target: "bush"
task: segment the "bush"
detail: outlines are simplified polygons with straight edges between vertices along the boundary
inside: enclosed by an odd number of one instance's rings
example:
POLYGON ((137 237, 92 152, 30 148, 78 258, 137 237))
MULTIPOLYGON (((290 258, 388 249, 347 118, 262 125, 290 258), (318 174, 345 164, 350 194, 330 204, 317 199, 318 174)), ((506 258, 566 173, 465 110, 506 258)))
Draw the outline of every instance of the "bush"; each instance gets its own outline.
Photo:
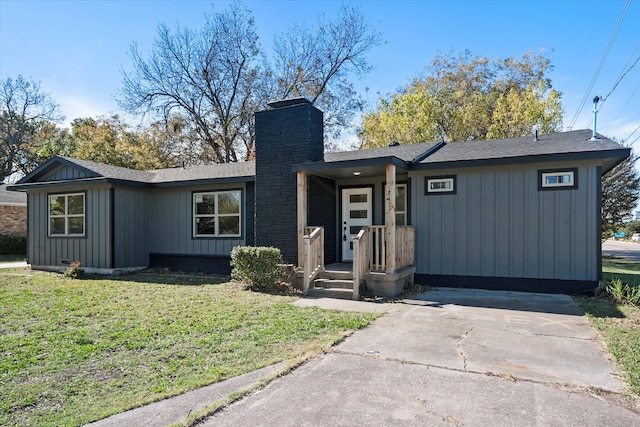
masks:
POLYGON ((640 286, 624 283, 618 278, 614 278, 606 287, 606 291, 614 302, 619 303, 629 303, 633 305, 637 305, 640 304, 640 286))
POLYGON ((81 267, 80 269, 81 263, 79 262, 71 262, 69 266, 64 272, 64 276, 68 278, 77 279, 81 279, 84 275, 84 271, 81 267))
POLYGON ((0 255, 19 254, 19 255, 27 253, 27 240, 25 236, 17 236, 0 234, 0 255))
POLYGON ((231 254, 231 266, 233 267, 232 278, 246 282, 253 288, 261 290, 276 290, 283 277, 283 271, 281 267, 282 261, 282 256, 279 248, 269 247, 261 247, 240 246, 233 248, 231 254))

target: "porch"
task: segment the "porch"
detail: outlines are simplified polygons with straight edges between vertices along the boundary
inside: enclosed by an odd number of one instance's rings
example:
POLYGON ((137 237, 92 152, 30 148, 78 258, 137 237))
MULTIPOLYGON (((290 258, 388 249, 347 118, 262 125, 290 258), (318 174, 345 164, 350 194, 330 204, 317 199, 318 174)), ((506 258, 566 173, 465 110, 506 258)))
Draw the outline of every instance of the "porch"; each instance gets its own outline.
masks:
MULTIPOLYGON (((298 284, 305 296, 358 299, 365 293, 376 296, 392 297, 401 293, 406 286, 412 283, 415 271, 414 262, 415 232, 413 225, 396 225, 396 165, 387 163, 384 174, 380 174, 385 179, 384 192, 384 225, 357 225, 357 233, 351 237, 346 230, 340 236, 352 252, 352 262, 338 262, 325 265, 325 226, 307 226, 307 172, 297 171, 298 244, 298 263, 297 272, 298 284)), ((343 221, 335 226, 342 228, 343 221)), ((344 230, 351 229, 345 223, 344 230)))
POLYGON ((303 238, 304 258, 303 265, 297 269, 297 281, 305 296, 351 299, 358 300, 364 293, 376 296, 392 297, 401 293, 406 286, 412 284, 415 271, 413 264, 414 230, 412 226, 397 227, 396 231, 397 249, 393 258, 396 262, 394 268, 387 264, 385 256, 389 249, 384 237, 385 233, 385 226, 364 227, 354 240, 354 259, 352 263, 343 262, 324 265, 323 243, 324 231, 323 227, 307 227, 303 238))

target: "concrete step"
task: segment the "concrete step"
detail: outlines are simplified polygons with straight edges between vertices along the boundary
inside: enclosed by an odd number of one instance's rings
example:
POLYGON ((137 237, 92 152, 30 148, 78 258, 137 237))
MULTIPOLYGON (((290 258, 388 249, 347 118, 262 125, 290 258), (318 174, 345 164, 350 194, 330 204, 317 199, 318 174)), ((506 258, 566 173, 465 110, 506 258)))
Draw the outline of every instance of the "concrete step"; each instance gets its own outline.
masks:
POLYGON ((353 280, 341 280, 324 278, 314 280, 314 288, 330 288, 353 289, 353 280))
POLYGON ((308 296, 312 297, 321 298, 325 298, 346 299, 350 300, 353 299, 353 293, 352 289, 336 288, 313 288, 308 290, 308 296))

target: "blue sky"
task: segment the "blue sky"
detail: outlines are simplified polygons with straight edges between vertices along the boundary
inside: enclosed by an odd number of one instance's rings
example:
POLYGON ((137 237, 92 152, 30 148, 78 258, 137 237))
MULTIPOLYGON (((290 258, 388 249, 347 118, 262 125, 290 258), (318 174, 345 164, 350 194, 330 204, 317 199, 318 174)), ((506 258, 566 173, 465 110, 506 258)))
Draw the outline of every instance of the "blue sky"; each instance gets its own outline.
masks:
MULTIPOLYGON (((375 48, 368 57, 374 68, 364 79, 356 81, 357 87, 374 106, 379 93, 385 95, 406 84, 423 70, 438 52, 471 50, 475 55, 508 57, 545 49, 550 52, 554 69, 550 76, 555 88, 562 92, 566 126, 570 125, 585 95, 588 101, 577 117, 574 129, 591 128, 591 100, 595 95, 606 96, 620 75, 640 56, 640 0, 632 1, 591 92, 587 90, 628 0, 482 1, 393 1, 371 0, 351 3, 361 6, 370 24, 382 32, 385 44, 375 48)), ((225 9, 230 2, 219 0, 166 1, 143 0, 84 1, 70 0, 0 0, 0 78, 15 77, 20 74, 41 82, 42 88, 58 102, 68 122, 75 118, 121 113, 114 98, 121 87, 121 68, 130 68, 129 47, 135 41, 142 52, 148 52, 160 22, 197 29, 202 26, 205 14, 225 9)), ((320 13, 335 17, 343 1, 287 1, 247 0, 243 3, 253 12, 262 45, 268 55, 273 36, 296 24, 314 25, 320 13)), ((640 145, 640 62, 624 78, 602 106, 598 119, 598 132, 640 145)))

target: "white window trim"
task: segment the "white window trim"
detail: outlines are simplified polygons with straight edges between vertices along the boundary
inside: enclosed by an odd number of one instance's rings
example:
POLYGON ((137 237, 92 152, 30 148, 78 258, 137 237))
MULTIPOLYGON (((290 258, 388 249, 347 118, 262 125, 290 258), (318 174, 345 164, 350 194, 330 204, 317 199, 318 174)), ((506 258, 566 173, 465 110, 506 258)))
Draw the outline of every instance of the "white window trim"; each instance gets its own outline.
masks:
POLYGON ((192 199, 193 219, 193 237, 198 238, 236 238, 242 236, 242 194, 241 190, 238 189, 234 190, 226 190, 201 192, 193 193, 192 199), (234 193, 238 194, 239 200, 238 213, 228 214, 219 214, 217 211, 219 205, 218 200, 219 195, 224 194, 232 194, 234 193), (197 196, 202 196, 204 195, 215 195, 216 199, 215 207, 216 212, 212 214, 197 214, 196 200, 197 196), (239 225, 239 234, 219 234, 219 223, 218 218, 222 217, 238 217, 239 225), (214 218, 216 226, 216 234, 197 234, 197 218, 214 218))
POLYGON ((84 237, 86 233, 86 200, 85 193, 67 193, 63 194, 50 194, 47 199, 48 221, 48 237, 84 237), (68 198, 72 196, 82 196, 83 208, 83 214, 68 214, 68 198), (65 197, 65 213, 61 215, 51 215, 51 198, 65 197), (83 233, 69 233, 69 218, 78 218, 80 217, 83 219, 83 233), (65 224, 65 230, 64 234, 53 234, 51 223, 52 218, 64 218, 65 224))
POLYGON ((426 194, 450 193, 455 193, 456 189, 455 187, 456 183, 455 176, 451 176, 447 177, 427 177, 426 182, 426 194), (450 188, 431 188, 431 184, 436 182, 446 182, 450 183, 450 188))
POLYGON ((543 172, 540 174, 541 178, 541 188, 564 188, 568 187, 573 188, 576 186, 575 171, 571 170, 560 170, 554 171, 543 172), (558 176, 569 176, 570 178, 569 182, 548 183, 547 180, 548 177, 556 177, 558 176))

